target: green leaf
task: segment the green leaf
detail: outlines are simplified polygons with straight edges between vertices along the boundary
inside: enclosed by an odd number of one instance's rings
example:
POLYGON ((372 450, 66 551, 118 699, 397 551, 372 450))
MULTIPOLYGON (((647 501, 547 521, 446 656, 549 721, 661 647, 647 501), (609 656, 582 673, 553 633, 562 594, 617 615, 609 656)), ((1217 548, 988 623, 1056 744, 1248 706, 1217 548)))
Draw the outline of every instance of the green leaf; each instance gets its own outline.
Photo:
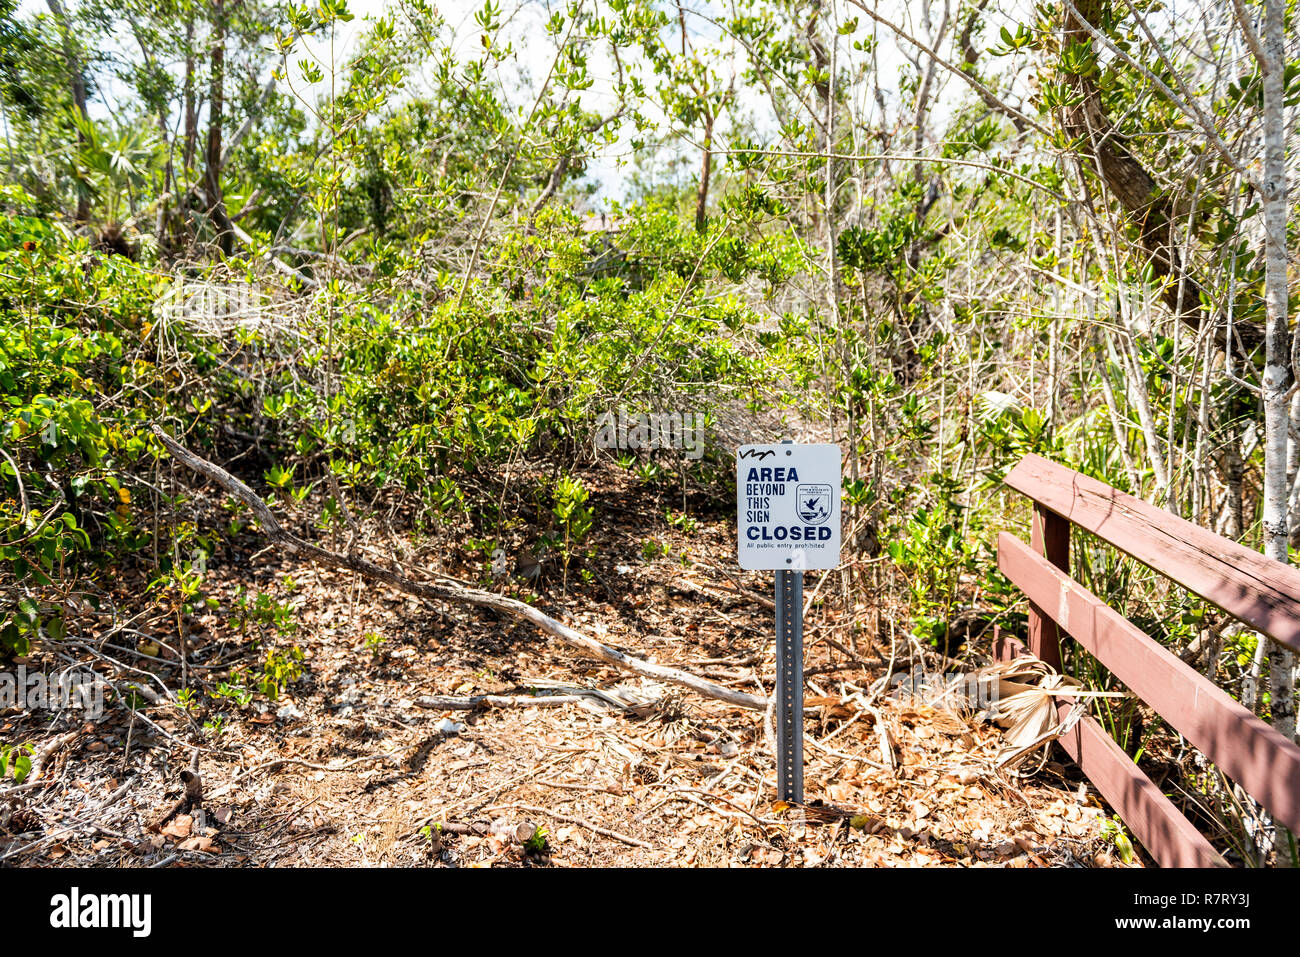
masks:
POLYGON ((1133 861, 1135 852, 1132 843, 1121 830, 1114 835, 1114 843, 1121 860, 1127 864, 1133 861))

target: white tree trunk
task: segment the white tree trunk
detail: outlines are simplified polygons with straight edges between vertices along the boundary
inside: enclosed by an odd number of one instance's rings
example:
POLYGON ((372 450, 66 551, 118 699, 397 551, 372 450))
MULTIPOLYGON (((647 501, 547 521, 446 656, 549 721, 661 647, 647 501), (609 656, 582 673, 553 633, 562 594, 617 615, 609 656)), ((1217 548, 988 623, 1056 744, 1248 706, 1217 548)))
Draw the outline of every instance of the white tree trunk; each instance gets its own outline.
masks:
POLYGON ((1290 403, 1290 417, 1288 443, 1288 484, 1290 489, 1289 498, 1289 533, 1291 547, 1300 547, 1300 391, 1296 391, 1292 396, 1290 403))
MULTIPOLYGON (((1291 364, 1291 338, 1288 326, 1287 249, 1288 184, 1285 163, 1284 16, 1285 0, 1266 0, 1261 41, 1264 108, 1264 178, 1263 204, 1265 231, 1266 366, 1262 384, 1265 413, 1265 469, 1263 503, 1264 554, 1281 562, 1288 562, 1289 487, 1288 482, 1289 392, 1293 379, 1291 364)), ((1271 646, 1269 686, 1274 724, 1282 733, 1293 739, 1296 731, 1294 689, 1295 654, 1275 643, 1271 646)))

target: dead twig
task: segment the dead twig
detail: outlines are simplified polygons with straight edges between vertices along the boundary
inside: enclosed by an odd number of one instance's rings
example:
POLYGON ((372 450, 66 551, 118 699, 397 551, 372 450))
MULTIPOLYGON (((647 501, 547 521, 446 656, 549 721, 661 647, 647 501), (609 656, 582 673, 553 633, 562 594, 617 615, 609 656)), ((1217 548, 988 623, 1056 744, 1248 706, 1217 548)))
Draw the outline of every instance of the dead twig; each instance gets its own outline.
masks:
POLYGON ((601 827, 583 819, 568 815, 548 809, 524 804, 513 804, 493 805, 493 810, 517 809, 551 817, 561 821, 583 827, 591 831, 632 846, 647 849, 653 849, 653 844, 601 827))

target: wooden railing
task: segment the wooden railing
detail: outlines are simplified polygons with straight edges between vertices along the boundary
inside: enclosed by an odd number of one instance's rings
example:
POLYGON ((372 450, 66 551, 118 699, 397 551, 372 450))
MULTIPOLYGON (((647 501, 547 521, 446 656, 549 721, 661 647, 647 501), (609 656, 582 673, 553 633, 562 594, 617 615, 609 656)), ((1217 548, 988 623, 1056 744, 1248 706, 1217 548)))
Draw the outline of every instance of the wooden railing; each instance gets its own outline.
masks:
MULTIPOLYGON (((1270 812, 1276 821, 1300 832, 1300 748, 1077 583, 1069 575, 1070 526, 1086 530, 1264 634, 1300 652, 1300 571, 1211 533, 1150 504, 1035 455, 1028 455, 1008 474, 1005 484, 1033 499, 1035 507, 1030 546, 1004 531, 998 542, 998 566, 1029 598, 1029 649, 1041 659, 1059 668, 1061 639, 1077 642, 1270 812)), ((1223 866, 1222 857, 1134 762, 1092 718, 1084 716, 1060 742, 1141 843, 1162 866, 1223 866)), ((1024 648, 1016 639, 997 635, 994 653, 1000 658, 1012 657, 1024 648)), ((1057 708, 1062 719, 1074 705, 1062 702, 1057 708)))

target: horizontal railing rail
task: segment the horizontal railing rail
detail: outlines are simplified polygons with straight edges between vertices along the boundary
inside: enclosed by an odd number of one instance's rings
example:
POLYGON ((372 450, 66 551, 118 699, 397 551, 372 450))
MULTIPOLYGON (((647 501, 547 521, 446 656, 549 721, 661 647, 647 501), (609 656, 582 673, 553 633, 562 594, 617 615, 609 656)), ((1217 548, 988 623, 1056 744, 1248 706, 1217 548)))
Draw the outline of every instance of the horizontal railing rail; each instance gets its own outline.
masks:
POLYGON ((1021 460, 1004 481, 1008 486, 1022 493, 1066 523, 1081 527, 1268 636, 1300 652, 1300 569, 1283 564, 1178 517, 1165 510, 1031 453, 1021 460))

